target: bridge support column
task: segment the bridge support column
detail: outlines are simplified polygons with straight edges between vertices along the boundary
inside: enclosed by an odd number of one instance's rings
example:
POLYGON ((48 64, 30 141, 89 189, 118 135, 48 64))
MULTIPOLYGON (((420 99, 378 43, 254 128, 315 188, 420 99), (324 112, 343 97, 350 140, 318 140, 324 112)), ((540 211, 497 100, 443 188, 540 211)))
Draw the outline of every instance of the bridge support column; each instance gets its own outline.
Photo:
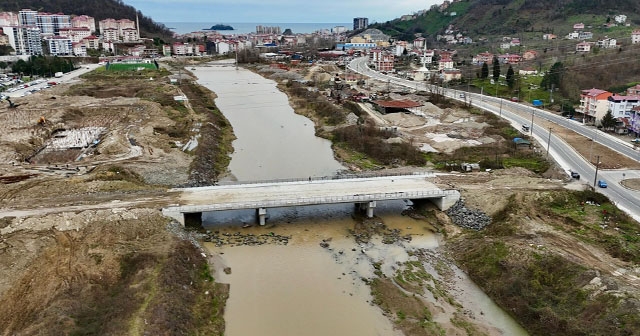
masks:
POLYGON ((368 218, 372 218, 374 215, 374 210, 376 206, 376 201, 369 201, 371 202, 360 203, 356 203, 355 206, 357 211, 361 211, 365 212, 368 218))
POLYGON ((266 223, 267 216, 267 212, 266 208, 258 208, 257 211, 259 225, 264 226, 266 223))
POLYGON ((202 214, 201 212, 198 212, 194 213, 184 213, 184 226, 187 227, 201 228, 202 226, 202 214))

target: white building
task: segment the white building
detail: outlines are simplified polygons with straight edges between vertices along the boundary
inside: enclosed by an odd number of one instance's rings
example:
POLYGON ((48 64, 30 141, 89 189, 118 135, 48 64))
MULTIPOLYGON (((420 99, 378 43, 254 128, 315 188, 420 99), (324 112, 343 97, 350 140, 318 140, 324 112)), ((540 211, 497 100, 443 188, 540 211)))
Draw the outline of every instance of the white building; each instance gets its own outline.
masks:
POLYGON ((614 21, 619 24, 624 24, 626 22, 627 18, 627 16, 625 15, 617 15, 614 17, 614 21))
POLYGON ((640 43, 640 30, 634 30, 631 35, 631 40, 632 44, 635 44, 640 43))
POLYGON ((79 15, 81 16, 76 16, 71 19, 71 26, 74 28, 85 28, 89 29, 92 34, 96 32, 96 28, 95 19, 92 17, 85 15, 79 15))
POLYGON ((71 38, 72 42, 73 43, 77 43, 81 41, 83 39, 87 37, 91 36, 91 32, 89 28, 84 27, 76 28, 71 27, 69 28, 64 28, 60 29, 59 34, 59 36, 62 36, 71 38))
POLYGON ((25 26, 18 26, 16 27, 3 27, 3 31, 8 36, 9 44, 14 49, 17 55, 43 55, 41 34, 40 29, 34 26, 27 27, 25 26))
POLYGON ((611 111, 614 118, 625 118, 631 117, 633 108, 640 105, 640 96, 627 96, 613 95, 608 98, 609 106, 609 110, 611 111))
POLYGON ((51 55, 61 56, 72 55, 73 53, 73 44, 71 38, 67 37, 59 36, 52 36, 45 39, 48 49, 48 53, 51 55))

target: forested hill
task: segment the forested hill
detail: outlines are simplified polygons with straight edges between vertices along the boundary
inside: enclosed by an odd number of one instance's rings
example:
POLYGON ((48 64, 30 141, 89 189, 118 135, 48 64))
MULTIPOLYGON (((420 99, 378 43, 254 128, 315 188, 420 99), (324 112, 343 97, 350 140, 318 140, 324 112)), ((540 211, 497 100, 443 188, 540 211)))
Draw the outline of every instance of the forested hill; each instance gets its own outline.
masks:
POLYGON ((594 24, 600 24, 606 20, 613 22, 615 15, 623 14, 628 17, 627 22, 636 25, 640 24, 640 1, 633 0, 482 0, 463 0, 452 3, 447 9, 441 10, 431 9, 427 13, 418 16, 413 20, 402 21, 398 19, 375 25, 375 27, 398 38, 407 38, 411 34, 417 33, 436 34, 441 32, 451 23, 473 35, 489 35, 512 34, 525 31, 541 31, 558 34, 564 34, 569 32, 570 24, 582 22, 587 25, 594 24))
POLYGON ((138 13, 140 28, 142 37, 169 37, 173 33, 162 24, 154 22, 151 18, 145 16, 133 7, 120 0, 6 0, 0 2, 0 11, 8 11, 17 12, 26 8, 42 12, 61 13, 72 15, 87 15, 96 18, 96 29, 99 21, 107 18, 120 19, 129 19, 135 21, 136 17, 136 13, 138 13))

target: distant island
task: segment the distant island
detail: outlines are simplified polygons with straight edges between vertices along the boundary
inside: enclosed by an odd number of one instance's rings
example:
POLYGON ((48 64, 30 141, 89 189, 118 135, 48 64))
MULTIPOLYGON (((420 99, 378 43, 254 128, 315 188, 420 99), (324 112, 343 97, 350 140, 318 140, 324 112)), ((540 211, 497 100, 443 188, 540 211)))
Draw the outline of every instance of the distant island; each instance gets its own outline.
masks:
POLYGON ((202 30, 233 30, 235 29, 231 26, 222 24, 217 24, 212 26, 210 27, 212 28, 205 28, 202 30))

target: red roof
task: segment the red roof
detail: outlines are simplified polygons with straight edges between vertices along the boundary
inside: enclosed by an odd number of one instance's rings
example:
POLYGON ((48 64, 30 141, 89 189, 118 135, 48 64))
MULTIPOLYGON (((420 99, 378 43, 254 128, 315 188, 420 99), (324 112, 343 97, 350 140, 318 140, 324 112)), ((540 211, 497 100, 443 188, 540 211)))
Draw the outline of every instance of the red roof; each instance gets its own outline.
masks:
POLYGON ((413 108, 421 106, 423 106, 423 104, 409 100, 376 100, 378 101, 374 101, 374 103, 382 107, 387 108, 413 108))

